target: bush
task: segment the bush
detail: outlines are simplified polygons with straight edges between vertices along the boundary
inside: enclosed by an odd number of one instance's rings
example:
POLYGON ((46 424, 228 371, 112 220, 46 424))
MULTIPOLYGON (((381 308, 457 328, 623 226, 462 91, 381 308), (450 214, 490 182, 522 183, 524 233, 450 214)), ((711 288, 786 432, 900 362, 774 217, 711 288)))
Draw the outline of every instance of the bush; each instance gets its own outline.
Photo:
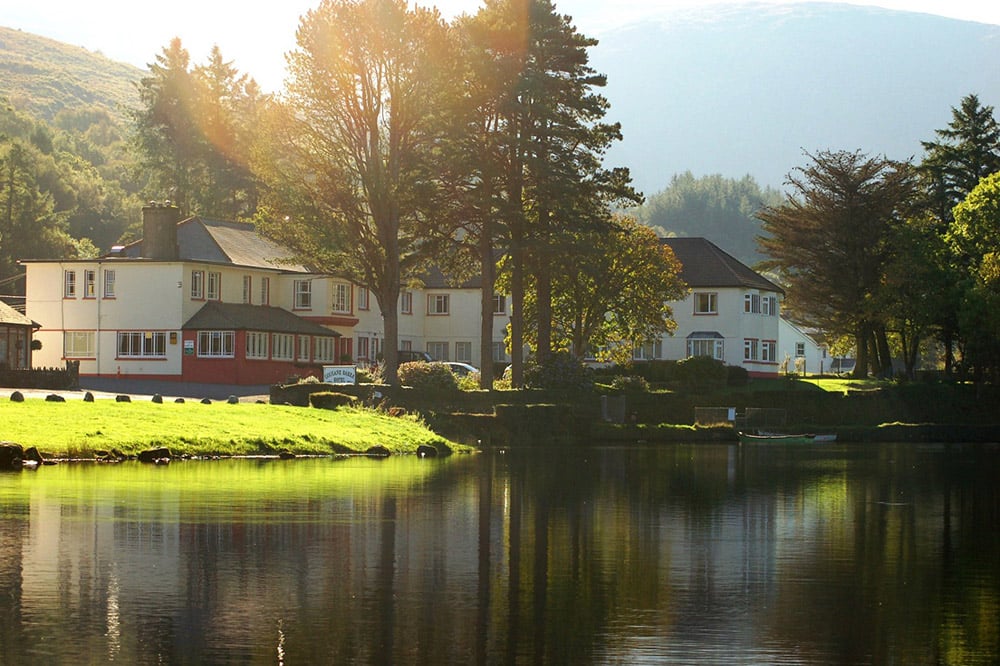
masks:
POLYGON ((543 364, 529 363, 525 370, 525 387, 534 388, 584 390, 592 388, 593 384, 593 371, 584 365, 584 363, 567 352, 558 352, 550 356, 543 364))
POLYGON ((731 387, 747 386, 749 382, 749 374, 747 370, 740 366, 727 366, 727 385, 731 387))
POLYGON ((327 392, 318 392, 310 394, 309 399, 310 406, 322 409, 334 409, 344 406, 350 406, 354 404, 356 399, 352 396, 347 395, 342 393, 326 391, 327 392))
POLYGON ((685 389, 698 391, 722 389, 726 386, 728 379, 728 372, 727 367, 723 362, 707 356, 695 356, 678 361, 675 366, 676 378, 685 389))
POLYGON ((635 393, 648 392, 649 386, 647 380, 643 377, 635 375, 620 375, 613 378, 610 387, 614 391, 626 393, 635 393))
POLYGON ((479 385, 481 377, 479 373, 471 373, 470 373, 460 377, 457 377, 458 388, 463 391, 475 391, 480 389, 479 385))
POLYGON ((457 379, 448 366, 438 363, 416 362, 407 362, 400 365, 398 369, 398 376, 401 384, 417 389, 447 391, 458 391, 457 379))

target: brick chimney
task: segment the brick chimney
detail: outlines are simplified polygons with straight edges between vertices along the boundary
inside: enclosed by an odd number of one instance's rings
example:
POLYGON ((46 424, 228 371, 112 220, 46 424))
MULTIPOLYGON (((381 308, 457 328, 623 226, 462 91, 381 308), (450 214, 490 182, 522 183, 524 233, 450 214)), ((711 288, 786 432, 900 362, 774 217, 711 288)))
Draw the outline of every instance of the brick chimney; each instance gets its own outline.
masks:
POLYGON ((180 220, 180 209, 167 201, 163 203, 152 202, 142 208, 143 220, 142 257, 150 259, 166 261, 175 261, 179 259, 179 249, 177 237, 177 225, 180 220))

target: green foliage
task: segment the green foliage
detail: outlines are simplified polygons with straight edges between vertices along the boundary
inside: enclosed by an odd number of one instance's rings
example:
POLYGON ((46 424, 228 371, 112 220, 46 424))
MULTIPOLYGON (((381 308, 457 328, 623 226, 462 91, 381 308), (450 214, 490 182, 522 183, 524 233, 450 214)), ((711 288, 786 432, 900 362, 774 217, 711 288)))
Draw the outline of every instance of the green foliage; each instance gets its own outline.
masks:
POLYGON ((741 366, 727 366, 727 386, 734 387, 746 386, 749 382, 749 372, 741 366))
POLYGON ((400 365, 398 369, 400 384, 422 390, 455 391, 459 388, 457 379, 454 374, 446 365, 439 363, 413 362, 407 362, 400 365))
POLYGON ((651 227, 662 237, 705 237, 750 266, 765 258, 756 247, 756 238, 760 233, 760 222, 755 216, 763 207, 780 205, 782 193, 769 187, 762 190, 752 177, 746 176, 740 179, 729 179, 717 174, 696 178, 690 171, 674 176, 666 189, 649 197, 646 203, 635 210, 635 215, 641 223, 651 227))
POLYGON ((859 372, 867 372, 870 338, 879 340, 877 357, 873 358, 880 370, 892 370, 885 335, 887 323, 885 281, 887 270, 892 264, 894 234, 904 216, 912 209, 917 194, 915 173, 909 164, 864 155, 859 151, 825 151, 810 156, 811 164, 789 177, 790 193, 782 206, 766 208, 758 213, 765 234, 759 240, 761 248, 772 258, 759 265, 762 270, 775 270, 786 287, 785 307, 797 320, 833 335, 854 334, 856 341, 859 372))
POLYGON ((566 352, 560 352, 549 355, 542 363, 530 363, 525 371, 525 385, 529 388, 538 388, 572 390, 589 390, 593 385, 593 371, 584 364, 581 360, 566 352))
POLYGON ((122 110, 133 106, 137 98, 135 84, 142 75, 141 70, 133 66, 113 61, 99 53, 7 27, 0 27, 0 73, 0 97, 15 101, 20 109, 41 121, 50 122, 65 110, 96 107, 120 120, 122 110))
POLYGON ((341 407, 347 407, 355 405, 356 399, 352 396, 337 392, 329 391, 311 393, 309 397, 310 406, 315 408, 324 409, 337 409, 341 407))
POLYGON ((150 66, 151 74, 140 81, 140 104, 131 113, 133 131, 132 140, 140 166, 149 180, 144 189, 149 199, 168 198, 185 213, 236 220, 253 218, 257 208, 257 186, 249 167, 252 143, 258 120, 256 111, 262 99, 257 85, 224 60, 218 47, 214 47, 207 65, 191 68, 189 54, 175 37, 150 66))
POLYGON ((684 389, 692 391, 713 391, 723 388, 728 384, 729 372, 723 362, 708 356, 695 356, 678 361, 675 368, 675 378, 684 389))
POLYGON ((624 393, 641 393, 649 391, 649 385, 644 377, 635 375, 618 375, 613 378, 610 387, 613 391, 624 393))

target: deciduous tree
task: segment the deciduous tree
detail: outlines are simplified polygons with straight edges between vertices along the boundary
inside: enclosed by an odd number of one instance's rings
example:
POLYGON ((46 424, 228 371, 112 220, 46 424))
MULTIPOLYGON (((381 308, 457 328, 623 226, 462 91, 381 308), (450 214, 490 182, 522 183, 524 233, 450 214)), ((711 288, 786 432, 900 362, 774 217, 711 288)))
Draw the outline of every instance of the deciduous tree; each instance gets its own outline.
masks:
POLYGON ((910 210, 915 191, 915 179, 912 168, 907 164, 847 151, 825 152, 810 156, 812 163, 795 171, 787 180, 791 190, 783 205, 763 209, 758 215, 763 223, 762 249, 771 259, 761 263, 761 268, 777 270, 786 287, 787 305, 801 320, 834 336, 848 333, 854 336, 858 353, 857 374, 862 375, 868 372, 870 350, 875 350, 877 370, 884 373, 891 369, 885 333, 886 318, 878 306, 886 267, 892 256, 891 233, 910 210))
POLYGON ((398 304, 402 281, 417 276, 427 258, 428 226, 433 224, 440 205, 440 180, 437 168, 441 144, 449 140, 441 96, 456 85, 448 28, 435 11, 408 7, 402 0, 326 0, 303 17, 297 35, 297 49, 288 56, 290 76, 284 96, 274 110, 267 132, 270 139, 259 163, 270 185, 271 214, 263 219, 263 231, 285 243, 316 270, 343 276, 370 289, 375 295, 384 321, 386 375, 389 382, 397 382, 398 304))

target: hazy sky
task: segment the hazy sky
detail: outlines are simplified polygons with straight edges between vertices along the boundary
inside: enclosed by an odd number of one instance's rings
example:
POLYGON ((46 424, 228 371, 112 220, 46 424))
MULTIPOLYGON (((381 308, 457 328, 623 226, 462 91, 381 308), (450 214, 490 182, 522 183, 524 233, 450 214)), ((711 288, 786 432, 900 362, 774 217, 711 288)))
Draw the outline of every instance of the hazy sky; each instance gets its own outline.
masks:
MULTIPOLYGON (((213 43, 219 46, 225 59, 233 61, 237 69, 256 78, 265 90, 278 90, 284 75, 284 53, 294 48, 299 17, 319 4, 319 0, 168 0, 155 3, 141 0, 0 0, 0 25, 41 35, 103 53, 108 57, 144 68, 177 35, 191 55, 193 65, 204 64, 213 43)), ((716 3, 720 0, 556 0, 557 10, 572 16, 578 29, 588 36, 600 37, 603 30, 646 17, 653 16, 675 7, 690 7, 716 3)), ((948 17, 1000 25, 1000 3, 995 0, 884 0, 877 2, 850 2, 855 4, 929 13, 948 17)), ((479 6, 479 0, 422 0, 416 4, 437 6, 447 18, 464 12, 474 13, 479 6)))

